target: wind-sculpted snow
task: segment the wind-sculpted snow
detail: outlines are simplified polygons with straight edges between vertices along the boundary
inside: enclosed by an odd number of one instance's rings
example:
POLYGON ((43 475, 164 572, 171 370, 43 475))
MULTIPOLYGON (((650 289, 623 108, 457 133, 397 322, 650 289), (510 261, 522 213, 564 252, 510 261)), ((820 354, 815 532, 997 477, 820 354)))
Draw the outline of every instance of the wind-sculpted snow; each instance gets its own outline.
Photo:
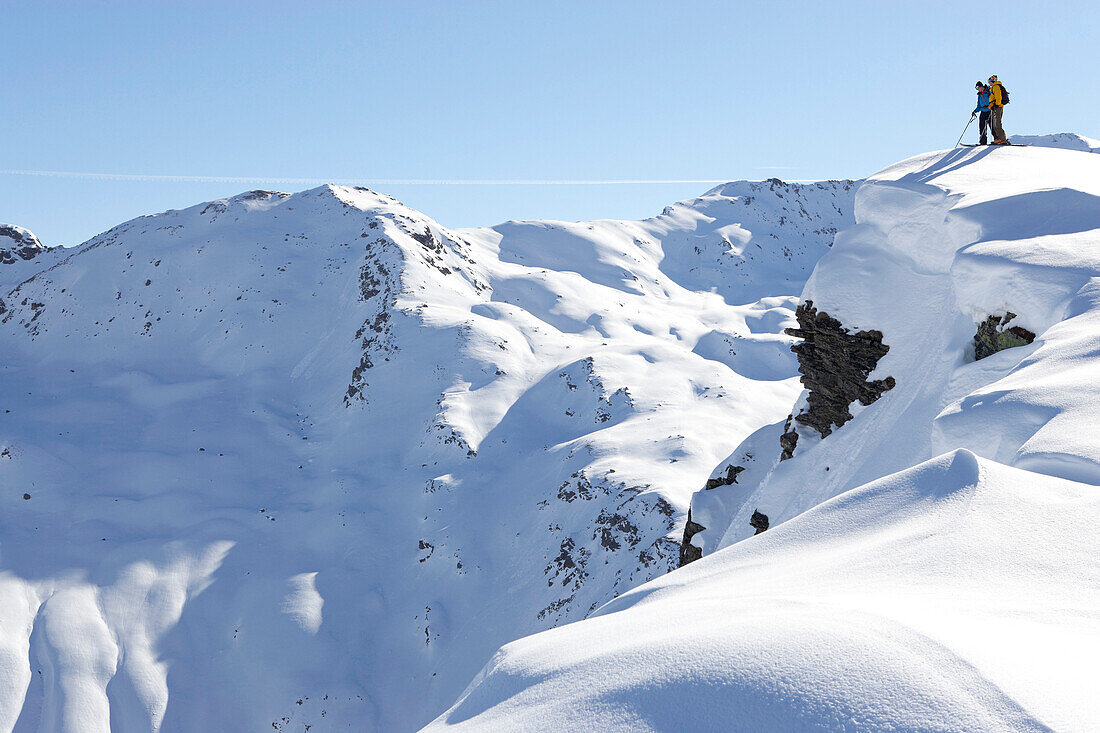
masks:
MULTIPOLYGON (((845 490, 960 446, 1004 464, 1100 485, 1100 402, 1094 384, 1100 369, 1096 291, 1100 270, 1100 156, 1057 149, 969 149, 918 156, 872 176, 856 195, 857 225, 840 233, 833 249, 819 262, 802 297, 851 330, 876 330, 889 349, 869 379, 893 378, 897 385, 869 407, 851 403, 856 418, 825 438, 794 421, 797 445, 792 460, 780 461, 779 425, 764 429, 717 467, 714 475, 724 474, 730 465, 744 466, 738 485, 699 491, 692 502, 693 520, 709 530, 696 533, 693 543, 706 553, 753 535, 749 520, 756 510, 766 514, 774 526, 845 490), (975 361, 974 339, 983 321, 1016 313, 1011 324, 1036 337, 1033 342, 975 361)), ((791 409, 795 417, 807 409, 806 394, 791 409)))
POLYGON ((426 730, 633 731, 703 730, 1000 731, 1093 730, 1100 714, 1089 669, 1100 648, 1095 527, 1100 520, 1100 493, 1090 486, 1007 467, 960 449, 851 491, 770 530, 618 597, 589 619, 512 642, 499 651, 457 703, 426 730))
POLYGON ((1100 715, 1088 665, 1100 650, 1100 564, 1100 437, 1096 383, 1100 359, 1100 156, 1078 151, 1031 147, 969 149, 920 155, 873 175, 856 193, 856 225, 842 230, 805 285, 796 352, 808 387, 777 421, 754 432, 721 462, 693 496, 682 568, 618 597, 584 621, 521 639, 503 647, 450 710, 428 729, 517 730, 1094 730, 1100 715), (991 318, 1021 330, 975 356, 975 339, 991 318))
POLYGON ((83 244, 0 267, 0 600, 0 730, 412 730, 444 711, 498 646, 521 636, 587 617, 601 604, 676 567, 688 498, 717 461, 750 433, 781 418, 799 390, 788 337, 798 290, 835 231, 851 223, 852 182, 807 185, 732 183, 644 222, 518 222, 480 230, 450 230, 384 195, 361 189, 328 186, 292 195, 260 191, 129 221, 83 244))
POLYGON ((692 289, 714 289, 732 303, 741 304, 788 292, 797 292, 821 256, 832 246, 834 234, 852 222, 853 196, 858 183, 850 180, 797 184, 772 179, 760 182, 738 182, 721 185, 698 198, 668 207, 661 217, 644 223, 650 234, 665 243, 661 269, 678 282, 692 289))

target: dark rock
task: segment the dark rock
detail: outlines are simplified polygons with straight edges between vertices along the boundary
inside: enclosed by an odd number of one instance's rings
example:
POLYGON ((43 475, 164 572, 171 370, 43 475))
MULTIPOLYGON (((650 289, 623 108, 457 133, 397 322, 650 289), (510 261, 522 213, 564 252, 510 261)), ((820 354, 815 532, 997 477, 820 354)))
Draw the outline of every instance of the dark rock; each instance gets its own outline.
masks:
POLYGON ((426 225, 423 232, 411 231, 409 233, 411 237, 424 247, 439 254, 443 253, 443 247, 441 242, 437 240, 429 227, 426 225))
POLYGON ((735 466, 731 464, 727 468, 726 475, 708 479, 704 487, 707 491, 720 486, 729 485, 737 483, 737 476, 746 469, 742 466, 735 466))
POLYGON ((595 521, 597 526, 593 534, 593 539, 598 539, 604 550, 615 551, 621 549, 622 545, 621 539, 625 538, 633 548, 639 541, 639 528, 624 514, 617 512, 609 512, 603 508, 595 521))
POLYGON ((269 199, 273 197, 284 198, 288 197, 290 195, 282 192, 264 190, 253 190, 239 195, 234 198, 243 201, 269 199))
POLYGON ((682 567, 701 558, 702 554, 702 550, 692 545, 690 541, 693 536, 707 528, 699 524, 692 521, 690 507, 689 509, 683 537, 680 547, 680 561, 679 566, 682 567))
POLYGON ((1013 312, 1007 312, 1003 317, 991 315, 984 321, 979 324, 974 338, 975 360, 980 360, 1005 349, 1030 344, 1034 341, 1036 334, 1019 326, 1015 326, 1006 328, 1007 324, 1017 316, 1013 312))
POLYGON ((346 407, 356 400, 366 402, 366 390, 369 386, 365 372, 376 367, 376 359, 387 360, 398 351, 392 331, 389 307, 393 299, 394 286, 392 282, 395 278, 377 255, 389 246, 389 240, 380 237, 372 242, 365 261, 360 271, 360 300, 373 306, 375 310, 373 317, 368 317, 354 335, 360 341, 361 355, 359 363, 352 371, 351 379, 343 400, 346 407))
POLYGON ((857 398, 862 405, 870 405, 895 386, 893 377, 871 381, 866 379, 890 348, 882 342, 883 334, 875 330, 851 333, 836 319, 815 309, 811 300, 797 307, 796 316, 800 328, 788 328, 784 332, 803 340, 791 346, 799 361, 802 384, 809 390, 808 408, 794 418, 798 423, 816 429, 823 438, 830 434, 834 426, 838 428, 853 417, 848 408, 857 398))
POLYGON ((793 457, 794 453, 799 437, 796 431, 792 429, 791 424, 794 415, 789 415, 784 426, 784 432, 780 437, 781 454, 780 461, 789 459, 793 457))
POLYGON ((767 530, 770 525, 768 516, 754 509, 754 512, 749 521, 749 523, 755 530, 755 534, 758 535, 767 530))
POLYGON ((784 433, 780 436, 781 455, 780 460, 786 460, 793 457, 796 445, 799 437, 796 431, 792 430, 784 433))
POLYGON ((19 260, 28 261, 49 249, 41 244, 34 234, 18 226, 0 224, 0 264, 13 264, 19 260))

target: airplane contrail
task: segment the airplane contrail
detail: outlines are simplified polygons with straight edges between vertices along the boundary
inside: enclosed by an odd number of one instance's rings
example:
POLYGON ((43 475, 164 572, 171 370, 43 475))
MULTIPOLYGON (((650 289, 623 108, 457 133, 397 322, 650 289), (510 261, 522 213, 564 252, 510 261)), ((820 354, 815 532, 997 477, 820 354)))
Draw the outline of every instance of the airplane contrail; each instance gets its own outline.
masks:
POLYGON ((327 183, 347 182, 362 185, 585 185, 651 185, 674 184, 724 184, 728 179, 618 179, 596 180, 569 179, 565 180, 492 179, 395 179, 319 178, 238 176, 206 176, 114 173, 34 170, 0 170, 0 175, 69 178, 99 180, 194 183, 245 183, 319 185, 327 183))

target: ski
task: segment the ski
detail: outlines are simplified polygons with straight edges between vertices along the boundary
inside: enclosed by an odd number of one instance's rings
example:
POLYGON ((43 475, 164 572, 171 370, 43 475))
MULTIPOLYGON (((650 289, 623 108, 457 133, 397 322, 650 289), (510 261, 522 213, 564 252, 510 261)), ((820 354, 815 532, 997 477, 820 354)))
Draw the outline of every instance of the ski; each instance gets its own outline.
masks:
POLYGON ((989 147, 1004 146, 1023 147, 1027 147, 1031 145, 1029 144, 998 143, 992 143, 987 145, 977 144, 961 144, 962 147, 989 147))

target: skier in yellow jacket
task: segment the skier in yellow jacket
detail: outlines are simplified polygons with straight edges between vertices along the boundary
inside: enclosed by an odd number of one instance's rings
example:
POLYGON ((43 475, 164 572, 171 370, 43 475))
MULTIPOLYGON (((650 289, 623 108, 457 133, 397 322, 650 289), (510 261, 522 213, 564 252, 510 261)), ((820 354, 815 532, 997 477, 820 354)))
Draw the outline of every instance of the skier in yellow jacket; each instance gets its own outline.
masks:
POLYGON ((1002 125, 1002 120, 1005 101, 1004 89, 1002 84, 998 80, 996 74, 989 78, 989 104, 991 112, 991 127, 994 138, 994 144, 1008 144, 1007 138, 1002 125))

